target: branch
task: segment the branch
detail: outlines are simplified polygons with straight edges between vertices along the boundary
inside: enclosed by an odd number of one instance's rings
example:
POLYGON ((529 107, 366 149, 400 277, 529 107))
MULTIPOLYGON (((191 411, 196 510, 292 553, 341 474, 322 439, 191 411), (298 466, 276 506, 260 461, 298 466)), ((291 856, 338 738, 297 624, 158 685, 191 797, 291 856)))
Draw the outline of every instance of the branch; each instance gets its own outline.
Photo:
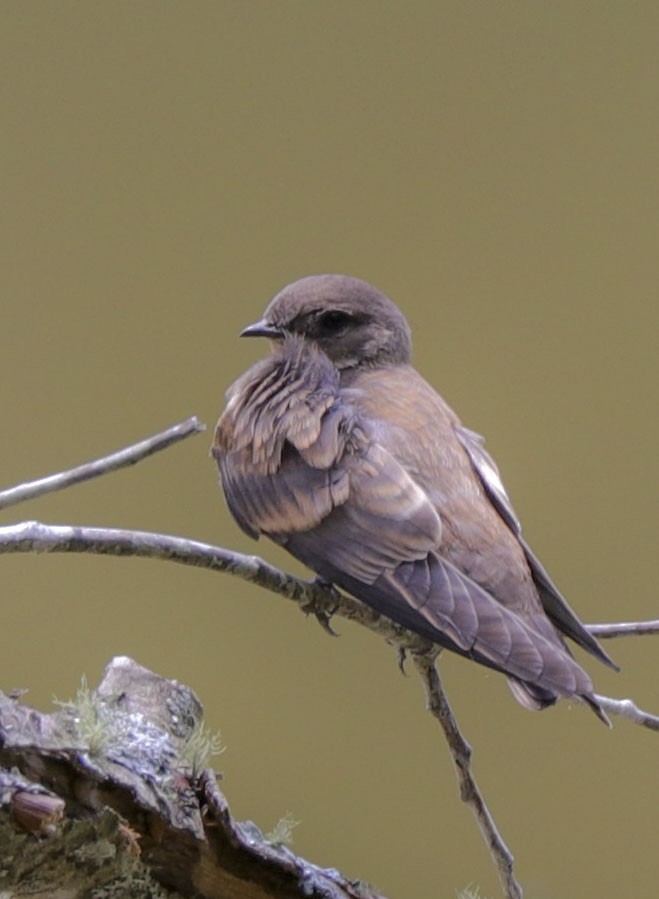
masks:
POLYGON ((501 836, 472 774, 470 763, 472 750, 460 731, 444 691, 435 663, 437 653, 436 649, 432 654, 414 654, 414 663, 425 687, 429 711, 442 727, 448 746, 456 768, 462 800, 471 808, 482 836, 488 847, 499 876, 502 888, 507 899, 522 899, 523 892, 514 875, 514 858, 501 836))
POLYGON ((618 716, 626 718, 634 723, 648 728, 654 730, 659 731, 659 717, 640 709, 631 699, 623 699, 619 700, 597 694, 594 697, 605 711, 618 716))
POLYGON ((255 556, 249 556, 200 542, 155 533, 114 529, 47 525, 37 522, 28 522, 0 528, 0 553, 23 552, 86 552, 105 555, 136 556, 165 560, 227 573, 240 577, 296 602, 306 612, 312 612, 326 625, 333 615, 357 622, 411 652, 426 689, 429 709, 442 726, 457 769, 463 800, 470 805, 497 868, 507 899, 521 899, 522 891, 513 874, 513 857, 500 836, 485 802, 470 772, 469 761, 471 750, 461 734, 444 693, 434 663, 438 651, 431 643, 394 623, 362 603, 316 581, 308 582, 283 572, 255 556))
MULTIPOLYGON (((0 528, 0 553, 23 552, 79 552, 160 559, 232 574, 294 601, 307 613, 313 612, 326 630, 333 615, 359 623, 397 645, 402 655, 409 649, 425 687, 430 711, 442 727, 457 770, 462 798, 471 808, 494 861, 507 899, 521 899, 522 891, 513 874, 514 859, 501 837, 470 770, 471 748, 462 735, 444 693, 435 664, 438 649, 422 638, 391 621, 352 597, 340 594, 330 586, 316 582, 307 582, 282 572, 256 556, 242 554, 197 541, 148 532, 114 529, 49 525, 33 521, 0 528)), ((128 465, 203 429, 195 417, 134 445, 71 470, 0 492, 0 508, 98 476, 128 465)), ((641 710, 630 700, 617 700, 597 695, 597 700, 605 710, 654 730, 659 730, 659 718, 641 710)), ((601 637, 659 633, 659 621, 644 622, 590 625, 589 632, 601 637)))
POLYGON ((171 427, 160 433, 106 456, 93 460, 71 469, 28 482, 0 491, 0 509, 50 493, 102 475, 133 464, 194 434, 204 431, 206 427, 194 416, 185 421, 171 427))
POLYGON ((0 554, 17 553, 64 553, 73 552, 120 556, 133 556, 171 561, 186 565, 229 573, 294 601, 306 612, 315 614, 325 625, 334 614, 359 623, 389 640, 404 644, 406 648, 421 651, 427 649, 431 644, 360 602, 316 581, 309 582, 285 573, 256 556, 243 554, 198 541, 151 532, 95 527, 50 525, 33 521, 0 527, 0 554))
POLYGON ((650 635, 659 633, 659 619, 645 621, 595 624, 587 625, 587 630, 594 636, 604 639, 613 638, 621 636, 640 635, 650 635))

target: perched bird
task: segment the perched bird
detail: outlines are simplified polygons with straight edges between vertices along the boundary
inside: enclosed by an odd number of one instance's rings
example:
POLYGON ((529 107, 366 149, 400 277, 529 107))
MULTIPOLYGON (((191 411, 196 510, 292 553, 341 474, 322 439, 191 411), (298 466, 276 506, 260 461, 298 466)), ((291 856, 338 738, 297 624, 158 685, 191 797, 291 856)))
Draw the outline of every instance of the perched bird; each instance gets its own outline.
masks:
POLYGON ((520 526, 495 465, 477 434, 463 427, 455 413, 411 365, 411 329, 398 307, 369 283, 344 275, 317 275, 288 284, 269 304, 261 320, 243 329, 242 336, 264 336, 273 342, 273 352, 246 372, 228 389, 226 409, 218 422, 212 452, 218 462, 227 504, 240 527, 254 539, 265 533, 319 575, 405 627, 453 651, 506 674, 516 699, 529 709, 542 709, 562 697, 580 696, 606 721, 594 695, 590 677, 571 655, 563 639, 564 634, 609 666, 616 667, 575 615, 521 535, 520 526))

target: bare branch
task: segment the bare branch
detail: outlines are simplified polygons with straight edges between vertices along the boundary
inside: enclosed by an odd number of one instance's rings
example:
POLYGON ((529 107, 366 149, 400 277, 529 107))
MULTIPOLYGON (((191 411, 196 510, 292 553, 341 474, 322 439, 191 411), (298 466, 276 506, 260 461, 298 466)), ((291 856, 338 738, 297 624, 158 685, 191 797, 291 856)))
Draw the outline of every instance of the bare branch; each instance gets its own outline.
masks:
POLYGON ((593 624, 586 626, 589 633, 602 639, 613 638, 621 636, 642 635, 650 635, 659 633, 659 619, 645 621, 593 624))
POLYGON ((619 700, 595 694, 595 698, 604 710, 611 714, 626 718, 634 723, 652 730, 659 731, 659 717, 651 714, 641 709, 630 699, 625 699, 619 700))
POLYGON ((462 800, 471 808, 482 836, 488 847, 499 876, 506 899, 522 899, 523 891, 514 874, 514 858, 503 840, 474 778, 471 772, 470 762, 472 750, 460 731, 458 725, 443 689, 435 663, 437 655, 436 651, 424 654, 414 653, 414 662, 426 690, 428 709, 441 726, 456 768, 462 800))
POLYGON ((322 622, 335 615, 357 622, 390 640, 421 651, 431 645, 415 634, 397 625, 360 602, 316 581, 309 582, 285 573, 256 556, 243 554, 194 540, 142 531, 78 526, 49 525, 33 521, 0 527, 0 554, 22 552, 54 553, 73 552, 120 556, 134 556, 163 560, 232 574, 296 602, 305 612, 315 614, 322 622))
POLYGON ((194 416, 185 421, 171 427, 160 433, 106 456, 88 462, 74 468, 28 482, 0 491, 0 509, 50 493, 105 474, 133 464, 194 434, 204 431, 206 427, 194 416))

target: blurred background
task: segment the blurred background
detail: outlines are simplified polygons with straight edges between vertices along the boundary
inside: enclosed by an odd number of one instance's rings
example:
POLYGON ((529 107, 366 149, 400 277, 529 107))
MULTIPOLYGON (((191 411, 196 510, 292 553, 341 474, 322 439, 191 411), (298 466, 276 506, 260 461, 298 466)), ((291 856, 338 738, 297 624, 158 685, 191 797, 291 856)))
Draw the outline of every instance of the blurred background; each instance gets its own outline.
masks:
MULTIPOLYGON (((4 486, 86 461, 197 413, 208 432, 121 473, 3 512, 1 524, 23 519, 153 529, 255 552, 293 572, 303 572, 280 551, 242 536, 225 509, 207 447, 229 383, 267 349, 237 336, 284 283, 313 272, 341 271, 369 279, 401 305, 415 330, 415 363, 475 430, 485 433, 533 546, 584 621, 631 620, 657 616, 656 581, 659 171, 659 7, 655 4, 376 2, 39 3, 28 0, 0 9, 1 129, 0 400, 4 424, 0 476, 4 486)), ((229 748, 219 761, 232 811, 268 830, 287 811, 300 821, 293 849, 314 861, 371 882, 392 898, 452 897, 471 882, 486 896, 499 896, 497 880, 470 813, 459 800, 452 764, 415 676, 401 677, 391 647, 342 621, 335 641, 286 601, 226 576, 143 560, 19 555, 2 557, 0 688, 29 687, 28 701, 40 707, 74 694, 83 672, 94 684, 111 656, 121 653, 195 688, 229 748)), ((659 792, 656 735, 618 720, 610 733, 583 707, 566 703, 536 716, 516 706, 502 677, 453 656, 440 663, 445 685, 474 753, 474 768, 531 898, 656 896, 659 792)), ((599 692, 628 697, 659 713, 658 637, 608 642, 622 674, 585 659, 599 692)))

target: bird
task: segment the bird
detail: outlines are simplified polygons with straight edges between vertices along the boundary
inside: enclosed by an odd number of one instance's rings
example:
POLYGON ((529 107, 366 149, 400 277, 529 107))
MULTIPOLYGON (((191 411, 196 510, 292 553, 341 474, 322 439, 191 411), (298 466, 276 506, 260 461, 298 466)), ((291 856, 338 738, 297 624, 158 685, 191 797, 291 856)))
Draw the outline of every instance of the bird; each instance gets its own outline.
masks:
POLYGON ((400 625, 439 646, 506 675, 515 699, 529 710, 545 709, 562 697, 583 699, 602 720, 609 723, 594 693, 592 679, 567 648, 566 637, 610 667, 618 668, 571 609, 526 541, 496 465, 478 434, 465 427, 452 409, 412 365, 411 329, 399 307, 371 284, 346 274, 309 275, 284 287, 269 303, 261 319, 245 327, 240 336, 268 338, 272 351, 230 385, 211 447, 229 510, 242 530, 254 539, 266 535, 311 569, 322 582, 343 590, 400 625))

